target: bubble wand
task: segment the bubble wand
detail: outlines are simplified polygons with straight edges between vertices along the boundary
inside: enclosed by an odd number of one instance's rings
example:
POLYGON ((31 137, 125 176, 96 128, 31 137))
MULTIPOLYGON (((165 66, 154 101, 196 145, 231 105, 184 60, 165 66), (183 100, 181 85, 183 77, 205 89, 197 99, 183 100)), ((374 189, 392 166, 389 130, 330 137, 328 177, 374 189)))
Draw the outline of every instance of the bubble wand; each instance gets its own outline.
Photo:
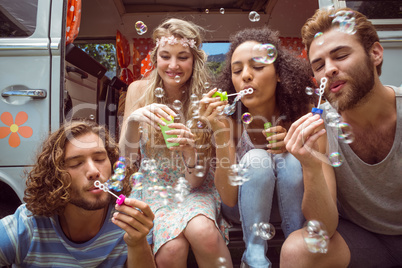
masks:
POLYGON ((221 99, 221 101, 229 100, 228 99, 228 97, 231 96, 239 95, 243 96, 245 95, 252 94, 253 92, 253 88, 250 88, 242 90, 240 92, 227 95, 227 93, 226 91, 222 92, 218 91, 213 94, 212 97, 218 97, 218 95, 221 99))
POLYGON ((104 191, 105 192, 107 192, 117 198, 116 200, 116 204, 121 205, 123 204, 126 197, 122 194, 119 196, 118 196, 109 190, 106 183, 104 184, 103 184, 98 180, 97 179, 94 183, 94 186, 104 191))
POLYGON ((317 108, 313 107, 312 109, 312 113, 315 114, 319 114, 321 117, 321 115, 323 112, 323 110, 319 108, 321 103, 323 93, 324 93, 325 88, 328 81, 329 80, 325 77, 322 77, 320 81, 319 96, 318 105, 317 103, 317 108))

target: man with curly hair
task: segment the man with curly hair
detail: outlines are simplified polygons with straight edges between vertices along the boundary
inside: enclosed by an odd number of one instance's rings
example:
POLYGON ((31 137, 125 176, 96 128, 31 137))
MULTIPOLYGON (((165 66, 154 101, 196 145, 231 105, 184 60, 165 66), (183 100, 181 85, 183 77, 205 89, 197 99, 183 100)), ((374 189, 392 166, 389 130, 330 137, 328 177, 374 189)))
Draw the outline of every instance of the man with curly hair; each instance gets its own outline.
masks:
MULTIPOLYGON (((145 237, 153 225, 154 216, 148 205, 142 201, 126 198, 123 205, 115 205, 115 201, 110 194, 94 186, 95 180, 105 183, 112 174, 112 165, 119 157, 118 147, 109 135, 106 129, 93 123, 77 121, 68 123, 50 135, 44 143, 33 168, 28 175, 24 199, 26 203, 20 206, 13 215, 7 216, 0 221, 0 266, 15 264, 21 266, 48 267, 124 267, 154 267, 153 255, 145 237)), ((124 179, 122 194, 128 194, 131 189, 128 176, 124 179)))

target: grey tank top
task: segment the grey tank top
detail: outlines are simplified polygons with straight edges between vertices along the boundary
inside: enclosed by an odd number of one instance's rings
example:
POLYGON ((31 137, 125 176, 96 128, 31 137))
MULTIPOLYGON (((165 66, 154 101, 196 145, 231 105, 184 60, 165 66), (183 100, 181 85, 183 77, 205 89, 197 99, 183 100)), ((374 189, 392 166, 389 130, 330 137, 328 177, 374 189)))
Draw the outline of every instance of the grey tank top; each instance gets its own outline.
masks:
POLYGON ((338 141, 338 132, 336 128, 328 126, 325 118, 326 112, 336 112, 328 103, 323 104, 324 112, 323 116, 326 126, 329 145, 329 152, 338 152, 342 155, 344 160, 341 166, 334 168, 336 177, 337 187, 338 208, 341 215, 358 225, 372 232, 389 235, 402 235, 402 88, 390 86, 395 90, 396 96, 397 122, 394 142, 390 151, 384 160, 374 165, 368 164, 361 160, 353 151, 348 144, 338 141))

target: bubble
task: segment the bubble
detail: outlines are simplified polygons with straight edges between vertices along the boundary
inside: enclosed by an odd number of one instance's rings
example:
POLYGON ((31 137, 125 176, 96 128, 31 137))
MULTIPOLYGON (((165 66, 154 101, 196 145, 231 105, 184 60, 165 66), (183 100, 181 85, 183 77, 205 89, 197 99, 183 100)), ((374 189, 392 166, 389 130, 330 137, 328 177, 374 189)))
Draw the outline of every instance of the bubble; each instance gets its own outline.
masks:
POLYGON ((312 90, 314 89, 310 87, 306 87, 306 91, 305 91, 307 95, 311 95, 309 96, 313 95, 314 90, 312 90))
POLYGON ((318 221, 314 220, 309 220, 303 229, 303 237, 308 250, 313 253, 327 253, 328 250, 329 238, 328 234, 324 225, 324 224, 318 221))
POLYGON ((197 127, 200 129, 204 128, 205 126, 205 125, 200 119, 197 123, 197 127))
POLYGON ((174 193, 174 201, 175 201, 179 204, 183 202, 188 194, 190 193, 188 181, 183 177, 179 177, 178 181, 176 185, 173 189, 174 193))
POLYGON ((178 75, 177 74, 174 78, 174 80, 176 83, 180 83, 181 79, 182 78, 178 75))
POLYGON ((191 119, 186 122, 186 126, 190 129, 193 127, 194 123, 195 122, 191 119))
POLYGON ((198 177, 204 177, 205 173, 204 168, 204 166, 200 165, 196 165, 194 169, 195 169, 195 175, 198 177))
POLYGON ((130 181, 133 187, 133 189, 137 190, 141 190, 143 186, 143 181, 144 177, 143 173, 139 172, 135 172, 137 173, 133 173, 130 177, 130 181))
POLYGON ((121 155, 118 159, 118 161, 120 161, 124 163, 125 165, 126 163, 126 158, 122 156, 121 155))
POLYGON ((219 257, 217 260, 217 267, 220 268, 226 268, 227 260, 223 257, 219 257))
POLYGON ((253 231, 256 236, 258 236, 264 240, 269 240, 273 238, 275 236, 276 232, 275 228, 274 227, 271 223, 259 222, 261 223, 254 223, 252 227, 251 226, 251 231, 253 231))
POLYGON ((337 127, 341 120, 341 118, 339 114, 335 112, 330 112, 326 114, 326 118, 328 126, 335 127, 337 127))
POLYGON ((321 93, 321 89, 320 88, 316 88, 314 91, 315 94, 319 96, 321 93))
POLYGON ((338 167, 342 165, 343 161, 343 159, 340 153, 338 152, 334 152, 330 154, 329 159, 330 162, 333 167, 338 167))
POLYGON ((258 44, 253 47, 252 54, 253 60, 260 63, 267 64, 272 64, 276 59, 278 54, 276 49, 274 45, 268 43, 266 44, 258 44))
POLYGON ((253 120, 253 116, 249 113, 247 112, 243 114, 241 118, 242 122, 245 124, 250 124, 253 120))
POLYGON ((224 8, 220 8, 220 13, 223 14, 225 13, 225 9, 224 8))
POLYGON ((315 34, 314 39, 317 39, 317 45, 322 45, 324 42, 323 33, 321 32, 319 32, 315 34))
POLYGON ((116 161, 113 166, 114 173, 119 174, 123 174, 125 172, 126 166, 124 162, 120 161, 116 161))
POLYGON ((348 124, 344 122, 342 122, 338 124, 338 130, 339 136, 338 134, 338 139, 344 143, 349 144, 353 142, 355 137, 352 131, 352 127, 348 124))
POLYGON ((149 174, 148 175, 151 182, 157 182, 158 178, 158 175, 156 170, 150 170, 149 174))
POLYGON ((111 183, 108 186, 108 187, 110 190, 114 190, 118 192, 122 190, 123 189, 123 185, 121 181, 115 181, 111 183))
POLYGON ((210 83, 209 82, 205 82, 204 84, 204 88, 207 89, 211 88, 210 87, 210 83))
POLYGON ((163 88, 157 87, 154 92, 155 96, 158 98, 163 98, 165 93, 163 88))
POLYGON ((110 182, 116 181, 120 181, 124 180, 125 176, 124 174, 113 174, 110 179, 110 182))
POLYGON ((160 197, 164 198, 168 198, 169 194, 167 190, 166 189, 166 188, 162 189, 161 189, 159 193, 160 197))
POLYGON ((241 185, 250 179, 249 176, 248 171, 249 170, 245 168, 238 164, 235 164, 230 167, 228 176, 229 182, 232 186, 236 186, 241 185))
POLYGON ((141 35, 142 35, 146 33, 148 29, 147 25, 143 22, 141 21, 137 21, 135 24, 135 28, 138 34, 141 35))
POLYGON ((205 13, 209 14, 207 13, 209 13, 209 9, 205 9, 205 13))
POLYGON ((139 126, 138 131, 139 129, 139 133, 143 133, 143 127, 141 126, 139 126))
POLYGON ((356 25, 355 19, 355 15, 353 11, 339 11, 334 15, 334 19, 332 21, 332 26, 337 28, 336 29, 339 31, 352 35, 356 33, 355 25, 356 25))
POLYGON ((235 103, 231 104, 229 104, 225 105, 225 106, 222 112, 227 115, 232 115, 235 111, 236 110, 235 103))
POLYGON ((178 111, 182 109, 182 102, 179 100, 174 100, 173 103, 173 108, 178 111))
POLYGON ((192 94, 190 97, 190 100, 192 104, 193 104, 197 103, 197 107, 198 105, 197 101, 198 102, 199 101, 198 96, 196 94, 192 94))
POLYGON ((258 22, 260 19, 260 15, 255 11, 251 11, 249 14, 249 20, 252 22, 258 22))
POLYGON ((155 159, 149 159, 148 162, 148 166, 149 170, 156 170, 157 168, 157 164, 155 159))

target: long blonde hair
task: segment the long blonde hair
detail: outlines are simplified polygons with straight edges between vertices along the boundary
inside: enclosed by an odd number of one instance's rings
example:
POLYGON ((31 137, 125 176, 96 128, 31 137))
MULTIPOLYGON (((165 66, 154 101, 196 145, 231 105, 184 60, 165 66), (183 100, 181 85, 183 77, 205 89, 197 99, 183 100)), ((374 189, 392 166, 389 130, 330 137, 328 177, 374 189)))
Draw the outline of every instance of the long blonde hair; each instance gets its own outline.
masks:
MULTIPOLYGON (((201 49, 202 45, 202 38, 201 34, 205 30, 194 23, 174 18, 170 18, 157 27, 153 33, 153 38, 154 42, 162 37, 166 37, 173 36, 179 39, 191 39, 195 41, 195 47, 189 47, 194 59, 192 76, 186 83, 187 88, 182 98, 183 102, 182 115, 182 122, 186 122, 187 120, 192 118, 193 109, 190 108, 191 104, 190 100, 190 96, 194 94, 201 100, 202 94, 206 92, 205 83, 210 81, 210 75, 209 70, 206 64, 207 56, 205 52, 201 49)), ((161 103, 170 106, 165 97, 159 98, 155 97, 155 89, 159 87, 163 88, 163 83, 162 79, 155 68, 145 80, 147 81, 144 95, 138 101, 144 106, 154 103, 161 103)), ((197 147, 198 151, 203 151, 204 156, 211 156, 211 148, 210 144, 211 132, 198 130, 196 121, 191 128, 196 137, 196 144, 208 145, 209 146, 197 147)), ((164 143, 162 133, 150 130, 149 135, 153 135, 155 141, 159 144, 164 143)), ((152 65, 157 66, 157 56, 158 46, 157 46, 150 52, 152 65)), ((148 139, 147 145, 147 149, 150 149, 151 145, 148 139)))

